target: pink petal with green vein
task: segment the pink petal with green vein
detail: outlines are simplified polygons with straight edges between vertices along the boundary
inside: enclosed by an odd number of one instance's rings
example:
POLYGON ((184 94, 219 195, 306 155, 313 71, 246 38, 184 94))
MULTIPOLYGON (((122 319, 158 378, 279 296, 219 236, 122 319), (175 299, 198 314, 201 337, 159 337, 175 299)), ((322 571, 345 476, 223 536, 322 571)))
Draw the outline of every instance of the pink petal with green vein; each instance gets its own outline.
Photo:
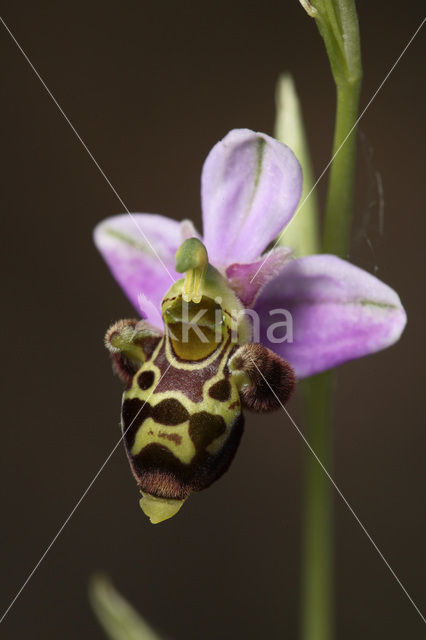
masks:
POLYGON ((123 214, 105 219, 94 229, 94 241, 113 275, 137 311, 156 326, 162 327, 160 310, 163 297, 174 281, 183 277, 175 271, 175 254, 177 249, 188 234, 197 235, 190 221, 179 222, 163 216, 152 214, 123 214), (146 301, 146 309, 141 309, 140 300, 146 301), (154 313, 155 308, 159 313, 154 313))
POLYGON ((260 341, 290 362, 299 378, 315 374, 345 362, 386 348, 398 340, 406 324, 406 315, 396 292, 371 274, 335 256, 329 255, 315 255, 291 261, 264 288, 255 302, 254 309, 260 314, 260 341), (293 326, 293 341, 274 342, 289 334, 289 326, 271 332, 271 326, 284 319, 284 315, 270 313, 275 309, 284 309, 290 312, 293 326))
POLYGON ((301 195, 302 177, 300 166, 292 151, 285 145, 262 133, 256 133, 247 129, 237 129, 229 132, 224 139, 214 146, 207 157, 203 168, 201 185, 203 217, 203 235, 211 263, 220 268, 236 262, 246 263, 257 259, 291 219, 301 195))

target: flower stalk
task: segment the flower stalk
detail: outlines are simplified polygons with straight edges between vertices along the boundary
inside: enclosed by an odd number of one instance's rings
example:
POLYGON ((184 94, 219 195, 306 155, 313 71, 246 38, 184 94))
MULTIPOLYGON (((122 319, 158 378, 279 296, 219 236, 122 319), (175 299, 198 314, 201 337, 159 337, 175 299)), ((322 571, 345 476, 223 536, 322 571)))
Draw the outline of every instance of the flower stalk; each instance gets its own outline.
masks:
MULTIPOLYGON (((303 519, 302 526, 303 534, 302 547, 301 636, 302 640, 331 640, 334 636, 334 613, 333 488, 317 460, 310 451, 306 450, 303 463, 303 519)), ((332 370, 301 381, 301 387, 307 438, 312 448, 325 468, 330 471, 332 464, 332 416, 333 394, 336 378, 332 370)))
POLYGON ((348 251, 352 215, 356 149, 356 130, 362 74, 359 28, 357 14, 354 0, 313 0, 312 5, 315 10, 314 17, 325 45, 336 87, 337 97, 335 127, 332 154, 333 159, 329 178, 322 246, 322 251, 342 256, 346 255, 348 251))
MULTIPOLYGON (((356 130, 362 74, 359 29, 357 14, 354 0, 313 0, 302 4, 310 16, 314 18, 324 42, 336 87, 336 114, 330 175, 328 185, 322 241, 319 248, 323 252, 346 256, 349 248, 353 203, 356 149, 356 130)), ((334 576, 332 488, 320 465, 310 452, 306 452, 304 467, 303 554, 302 583, 301 636, 303 640, 331 640, 334 636, 334 576)), ((333 395, 336 378, 334 372, 325 372, 302 382, 303 401, 309 442, 325 467, 329 470, 332 464, 332 415, 333 395)))

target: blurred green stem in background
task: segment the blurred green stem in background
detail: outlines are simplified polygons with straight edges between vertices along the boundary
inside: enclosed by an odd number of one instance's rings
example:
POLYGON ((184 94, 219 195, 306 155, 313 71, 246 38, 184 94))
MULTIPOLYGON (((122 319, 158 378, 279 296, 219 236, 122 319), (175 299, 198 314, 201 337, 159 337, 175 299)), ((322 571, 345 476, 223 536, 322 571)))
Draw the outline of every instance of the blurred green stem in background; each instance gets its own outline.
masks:
MULTIPOLYGON (((309 450, 305 449, 303 453, 303 493, 301 611, 301 635, 304 640, 325 640, 333 637, 334 602, 333 573, 333 534, 332 489, 322 469, 309 450)), ((292 223, 280 238, 280 244, 289 245, 297 257, 320 252, 318 201, 315 194, 313 173, 300 106, 293 81, 289 76, 283 76, 279 79, 277 94, 277 117, 275 135, 293 149, 303 169, 304 182, 300 205, 292 223)), ((299 382, 299 388, 304 410, 304 422, 308 441, 326 468, 331 468, 331 417, 333 372, 327 372, 299 382)))
POLYGON ((108 578, 102 575, 96 575, 91 578, 89 586, 89 598, 93 609, 109 640, 161 640, 161 637, 155 633, 126 600, 119 594, 108 579, 108 578))
MULTIPOLYGON (((328 185, 322 241, 319 241, 317 201, 313 191, 314 179, 299 103, 291 77, 283 76, 278 83, 276 136, 291 147, 301 163, 304 174, 304 189, 296 217, 282 237, 279 243, 294 247, 296 256, 320 252, 346 256, 348 252, 353 203, 356 145, 356 128, 362 72, 358 20, 354 0, 299 0, 309 15, 314 18, 324 41, 337 91, 337 102, 331 167, 328 185)), ((315 457, 306 449, 304 460, 301 634, 302 640, 333 640, 335 629, 334 594, 333 511, 333 489, 315 457)), ((301 382, 301 390, 308 441, 327 470, 331 472, 332 458, 332 416, 333 396, 336 380, 335 374, 332 370, 301 382)))
POLYGON ((299 205, 293 218, 279 237, 279 244, 290 247, 294 251, 295 258, 319 252, 319 221, 317 196, 314 187, 313 171, 300 104, 293 79, 290 74, 283 74, 278 81, 276 93, 276 110, 275 137, 289 146, 297 157, 303 169, 303 189, 299 205))

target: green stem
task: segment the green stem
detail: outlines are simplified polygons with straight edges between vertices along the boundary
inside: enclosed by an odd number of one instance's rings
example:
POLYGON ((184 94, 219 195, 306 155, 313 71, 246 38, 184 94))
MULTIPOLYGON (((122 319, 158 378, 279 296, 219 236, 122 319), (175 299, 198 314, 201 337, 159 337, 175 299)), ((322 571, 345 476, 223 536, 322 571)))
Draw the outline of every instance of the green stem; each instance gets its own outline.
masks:
POLYGON ((333 149, 334 160, 331 166, 326 206, 322 247, 323 253, 331 253, 345 257, 348 251, 352 216, 355 166, 356 146, 356 140, 355 125, 358 112, 360 81, 337 87, 337 105, 333 149))
MULTIPOLYGON (((303 529, 304 533, 302 553, 303 562, 302 571, 302 602, 301 637, 305 640, 330 640, 334 634, 334 604, 333 535, 332 487, 318 461, 310 451, 306 451, 304 458, 304 494, 303 529)), ((332 397, 334 372, 327 372, 301 382, 304 405, 304 415, 308 441, 325 468, 329 470, 332 463, 331 423, 332 397)))
POLYGON ((316 19, 319 30, 324 40, 337 92, 336 113, 331 165, 326 204, 322 251, 344 256, 348 253, 352 217, 356 148, 356 130, 362 74, 359 28, 355 4, 354 0, 316 0, 312 4, 317 11, 316 19))
MULTIPOLYGON (((301 2, 316 22, 325 44, 337 90, 337 103, 331 168, 328 186, 321 251, 344 256, 348 253, 352 214, 356 145, 355 132, 362 74, 358 20, 354 0, 314 0, 310 3, 305 0, 301 2)), ((333 488, 315 457, 308 450, 304 463, 304 475, 303 550, 301 627, 303 640, 331 640, 334 636, 334 619, 333 504, 333 488)), ((332 412, 335 377, 334 372, 328 372, 304 381, 302 387, 308 441, 326 469, 331 473, 332 461, 332 412)))

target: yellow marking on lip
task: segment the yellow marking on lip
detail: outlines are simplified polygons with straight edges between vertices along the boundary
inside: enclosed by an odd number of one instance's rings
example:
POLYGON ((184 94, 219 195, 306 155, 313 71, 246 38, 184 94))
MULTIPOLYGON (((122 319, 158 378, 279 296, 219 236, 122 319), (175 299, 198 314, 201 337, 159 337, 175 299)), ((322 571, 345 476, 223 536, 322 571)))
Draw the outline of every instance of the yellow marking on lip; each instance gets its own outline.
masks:
POLYGON ((174 356, 171 349, 171 339, 169 335, 168 328, 166 328, 167 333, 165 341, 165 352, 168 362, 172 362, 174 368, 186 371, 197 370, 201 367, 199 366, 205 367, 209 366, 215 359, 221 357, 224 361, 225 365, 229 352, 233 345, 224 341, 222 341, 214 351, 207 357, 200 362, 185 362, 181 360, 177 360, 174 356))
POLYGON ((223 447, 225 442, 229 436, 229 425, 227 425, 226 431, 222 434, 219 436, 208 445, 205 450, 210 454, 213 455, 219 452, 223 447))
POLYGON ((167 447, 183 464, 189 464, 196 454, 196 450, 188 432, 188 421, 176 426, 170 427, 165 427, 164 425, 157 423, 151 418, 147 418, 137 431, 134 443, 130 451, 132 456, 136 456, 141 452, 143 448, 151 444, 158 444, 167 447), (164 434, 170 431, 170 435, 178 435, 181 439, 179 443, 172 439, 165 438, 164 434))

